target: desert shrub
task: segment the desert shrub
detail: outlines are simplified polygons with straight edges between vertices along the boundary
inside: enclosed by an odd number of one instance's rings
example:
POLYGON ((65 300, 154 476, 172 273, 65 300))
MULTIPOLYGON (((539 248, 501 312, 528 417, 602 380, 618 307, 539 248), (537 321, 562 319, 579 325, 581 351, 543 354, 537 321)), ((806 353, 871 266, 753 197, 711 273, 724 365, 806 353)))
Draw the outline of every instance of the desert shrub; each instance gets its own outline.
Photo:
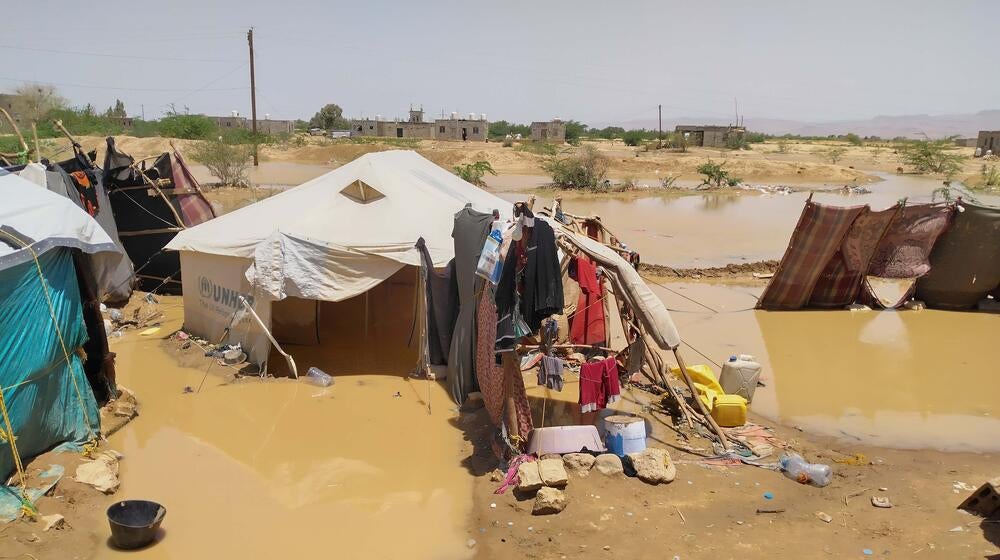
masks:
POLYGON ((244 144, 229 144, 221 140, 212 140, 198 143, 189 151, 190 158, 204 165, 212 175, 218 179, 220 184, 230 186, 249 186, 248 172, 253 149, 252 145, 244 144))
POLYGON ((704 176, 702 184, 715 187, 730 186, 735 186, 741 183, 742 179, 731 176, 728 171, 724 167, 727 162, 715 163, 710 159, 697 167, 698 173, 704 176))
POLYGON ((954 147, 952 139, 944 139, 940 140, 922 140, 910 142, 900 149, 903 162, 919 173, 938 173, 951 177, 961 169, 961 165, 965 158, 959 154, 951 152, 954 147))
POLYGON ((787 139, 781 139, 777 141, 777 151, 784 154, 788 152, 790 144, 787 139))
POLYGON ((982 187, 991 188, 1000 187, 1000 169, 995 165, 988 165, 984 164, 981 169, 980 174, 980 182, 982 187))
POLYGON ((527 142, 522 142, 517 148, 517 150, 525 152, 548 156, 553 156, 558 153, 558 149, 556 145, 548 142, 538 142, 531 141, 527 142))
POLYGON ((847 133, 845 137, 846 141, 850 144, 856 146, 862 146, 863 142, 860 136, 854 133, 847 133))
POLYGON ((483 179, 486 173, 493 175, 498 175, 492 167, 490 163, 486 161, 477 161, 473 163, 457 165, 453 169, 454 173, 464 180, 478 186, 485 186, 483 179))
POLYGON ((673 132, 668 139, 668 145, 673 149, 682 152, 686 152, 689 145, 689 139, 683 132, 673 132))
POLYGON ((565 188, 579 188, 600 189, 605 182, 610 161, 594 147, 588 145, 579 150, 576 154, 570 156, 550 159, 543 164, 543 169, 550 174, 555 185, 565 188))
POLYGON ((665 175, 660 179, 660 183, 663 188, 674 188, 678 177, 673 175, 665 175))
POLYGON ((749 149, 749 142, 746 134, 729 134, 726 139, 726 148, 733 150, 742 150, 749 149))
POLYGON ((847 150, 843 147, 839 146, 835 146, 827 150, 824 155, 829 162, 833 164, 837 164, 843 157, 847 150))

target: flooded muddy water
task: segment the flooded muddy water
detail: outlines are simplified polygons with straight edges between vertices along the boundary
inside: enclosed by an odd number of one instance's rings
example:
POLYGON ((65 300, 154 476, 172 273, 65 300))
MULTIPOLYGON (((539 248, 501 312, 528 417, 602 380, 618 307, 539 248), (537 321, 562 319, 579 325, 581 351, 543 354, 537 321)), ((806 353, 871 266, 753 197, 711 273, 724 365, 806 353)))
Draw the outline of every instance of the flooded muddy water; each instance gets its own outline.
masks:
MULTIPOLYGON (((580 215, 599 215, 607 227, 641 255, 644 262, 683 268, 722 266, 726 264, 781 258, 809 192, 797 192, 786 195, 742 191, 694 194, 664 194, 586 195, 567 191, 563 193, 563 207, 568 212, 580 215)), ((869 205, 875 209, 887 208, 903 198, 921 202, 931 201, 934 190, 942 186, 939 180, 903 175, 882 175, 883 181, 866 185, 872 194, 850 195, 831 192, 815 192, 813 201, 838 205, 869 205)), ((526 176, 495 177, 490 183, 499 196, 509 201, 522 200, 528 195, 517 188, 540 186, 544 177, 526 176)), ((981 201, 1000 204, 1000 197, 981 196, 981 201)), ((539 195, 541 205, 551 205, 550 194, 539 195)))
MULTIPOLYGON (((228 368, 214 364, 206 377, 205 367, 180 366, 175 343, 140 336, 134 331, 112 342, 111 350, 118 353, 118 381, 136 392, 142 404, 141 415, 110 439, 111 446, 123 452, 122 489, 115 497, 151 499, 163 503, 168 510, 163 540, 148 550, 125 554, 101 545, 97 558, 130 557, 158 559, 209 558, 313 558, 319 556, 393 558, 464 558, 471 554, 466 545, 466 522, 472 503, 472 479, 462 464, 463 436, 448 394, 441 384, 389 375, 337 376, 334 386, 323 388, 292 380, 226 382, 219 372, 228 368)), ((165 336, 180 327, 180 298, 162 298, 172 317, 156 336, 165 336)), ((194 354, 183 362, 202 363, 193 347, 194 354)))
POLYGON ((1000 332, 1000 314, 935 311, 816 311, 770 312, 750 310, 762 288, 694 283, 672 283, 650 286, 668 306, 686 345, 681 348, 689 362, 710 364, 718 374, 718 365, 731 354, 750 353, 762 363, 764 388, 759 386, 751 407, 752 412, 811 432, 878 446, 902 448, 932 448, 947 451, 1000 451, 1000 402, 995 397, 1000 386, 996 376, 1000 362, 1000 347, 996 343, 996 333, 1000 332), (682 296, 707 304, 718 313, 706 310, 682 296))

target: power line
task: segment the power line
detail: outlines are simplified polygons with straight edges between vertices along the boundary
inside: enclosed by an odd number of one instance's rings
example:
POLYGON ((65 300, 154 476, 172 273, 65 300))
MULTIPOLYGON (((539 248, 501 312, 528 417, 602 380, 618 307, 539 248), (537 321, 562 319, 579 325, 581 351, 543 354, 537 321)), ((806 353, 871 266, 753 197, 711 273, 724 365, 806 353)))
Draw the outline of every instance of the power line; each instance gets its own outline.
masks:
POLYGON ((6 49, 33 52, 101 57, 153 61, 199 62, 234 62, 238 59, 208 59, 188 58, 166 57, 150 57, 134 55, 106 53, 99 53, 52 49, 6 45, 0 45, 0 49, 6 49))
MULTIPOLYGON (((189 92, 192 90, 177 88, 147 88, 104 86, 100 85, 54 82, 0 76, 0 80, 21 83, 32 83, 62 87, 119 91, 154 92, 189 92)), ((208 89, 200 89, 195 91, 237 91, 249 89, 245 86, 241 87, 208 89)))

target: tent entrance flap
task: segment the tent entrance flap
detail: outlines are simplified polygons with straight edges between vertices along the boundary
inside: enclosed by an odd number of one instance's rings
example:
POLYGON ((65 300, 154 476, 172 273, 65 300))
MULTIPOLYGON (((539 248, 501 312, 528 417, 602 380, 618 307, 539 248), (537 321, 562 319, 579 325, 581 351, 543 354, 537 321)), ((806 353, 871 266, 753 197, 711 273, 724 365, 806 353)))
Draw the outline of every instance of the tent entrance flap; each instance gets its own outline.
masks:
MULTIPOLYGON (((339 302, 320 301, 290 298, 272 303, 271 317, 274 333, 279 342, 290 342, 283 348, 293 356, 302 373, 314 365, 329 374, 378 374, 405 375, 413 370, 418 358, 421 322, 415 321, 419 268, 406 265, 387 279, 366 292, 339 302), (318 342, 308 342, 311 336, 318 338, 318 342)), ((288 374, 284 359, 272 349, 269 361, 269 373, 279 376, 288 374)))

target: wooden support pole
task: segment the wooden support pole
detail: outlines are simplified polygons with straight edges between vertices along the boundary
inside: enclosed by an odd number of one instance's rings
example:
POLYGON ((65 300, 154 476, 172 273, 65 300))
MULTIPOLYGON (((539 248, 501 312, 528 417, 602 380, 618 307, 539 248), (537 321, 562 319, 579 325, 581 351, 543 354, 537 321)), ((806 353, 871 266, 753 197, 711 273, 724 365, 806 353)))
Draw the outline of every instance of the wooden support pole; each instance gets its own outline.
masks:
POLYGON ((33 121, 31 124, 34 145, 35 147, 35 161, 39 163, 41 162, 41 153, 39 139, 37 131, 37 123, 33 121))
POLYGON ((677 362, 683 378, 691 391, 693 398, 705 419, 718 437, 725 451, 729 451, 730 447, 728 438, 711 415, 704 402, 699 398, 698 393, 690 376, 687 371, 687 367, 678 349, 674 347, 673 353, 677 362))

